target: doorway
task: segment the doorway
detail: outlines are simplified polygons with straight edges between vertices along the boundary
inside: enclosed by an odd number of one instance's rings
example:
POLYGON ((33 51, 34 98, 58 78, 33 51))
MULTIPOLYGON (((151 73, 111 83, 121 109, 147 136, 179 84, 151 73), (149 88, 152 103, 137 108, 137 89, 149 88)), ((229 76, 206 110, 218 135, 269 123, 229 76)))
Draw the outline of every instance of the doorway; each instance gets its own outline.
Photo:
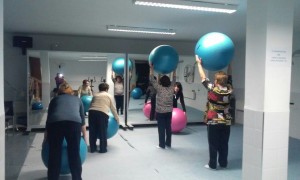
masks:
POLYGON ((145 94, 148 86, 149 80, 149 66, 148 61, 142 60, 135 60, 136 73, 137 79, 136 83, 136 87, 138 87, 142 89, 143 95, 145 94))

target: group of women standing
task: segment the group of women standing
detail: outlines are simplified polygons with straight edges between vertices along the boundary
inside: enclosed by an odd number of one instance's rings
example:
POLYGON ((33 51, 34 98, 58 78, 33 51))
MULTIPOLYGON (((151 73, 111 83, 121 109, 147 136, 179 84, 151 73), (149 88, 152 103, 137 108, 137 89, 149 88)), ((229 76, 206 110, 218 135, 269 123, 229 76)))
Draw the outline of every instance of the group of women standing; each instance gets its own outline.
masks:
MULTIPOLYGON (((79 152, 81 136, 87 142, 84 108, 81 99, 73 95, 73 88, 65 81, 58 86, 58 95, 53 98, 49 105, 46 126, 45 136, 44 140, 49 142, 48 180, 57 180, 60 173, 61 155, 62 151, 61 148, 64 138, 67 142, 68 156, 72 179, 77 180, 81 180, 82 168, 79 152)), ((206 77, 201 63, 201 58, 196 56, 196 60, 202 84, 208 91, 208 99, 205 120, 207 124, 209 149, 209 162, 205 167, 211 169, 217 169, 217 161, 221 168, 226 168, 228 163, 227 159, 228 153, 228 144, 230 132, 231 117, 229 111, 230 97, 232 93, 231 76, 223 72, 216 72, 214 82, 209 81, 206 77)), ((101 83, 98 88, 99 92, 93 94, 93 98, 89 110, 88 120, 89 122, 89 136, 90 152, 93 153, 97 151, 101 153, 107 152, 107 131, 109 114, 111 111, 115 119, 119 122, 119 111, 123 115, 124 93, 123 82, 121 77, 112 75, 112 79, 114 83, 115 97, 113 98, 108 92, 109 86, 107 83, 101 83), (98 151, 96 142, 99 137, 100 141, 100 147, 98 151), (116 108, 114 104, 114 99, 116 100, 116 108)), ((159 140, 158 148, 165 149, 171 148, 171 128, 172 110, 177 107, 177 102, 179 98, 184 112, 186 111, 182 89, 182 85, 176 81, 176 69, 172 74, 172 82, 168 76, 164 75, 157 80, 154 76, 154 68, 152 64, 149 64, 150 68, 150 82, 152 94, 151 101, 154 101, 151 113, 150 120, 157 119, 159 140)), ((79 88, 80 96, 86 91, 87 94, 93 92, 88 88, 88 82, 83 81, 83 86, 79 88)))

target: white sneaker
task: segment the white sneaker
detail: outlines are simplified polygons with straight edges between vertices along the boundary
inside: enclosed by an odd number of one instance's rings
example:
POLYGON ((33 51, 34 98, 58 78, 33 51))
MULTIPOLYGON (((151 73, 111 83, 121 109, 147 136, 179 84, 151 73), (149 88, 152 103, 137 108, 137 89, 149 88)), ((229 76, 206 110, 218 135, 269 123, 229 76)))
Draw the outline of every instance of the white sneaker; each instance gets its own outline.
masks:
POLYGON ((212 168, 211 168, 207 163, 204 167, 211 170, 217 170, 212 168))
POLYGON ((159 146, 155 146, 159 149, 165 149, 159 146))
POLYGON ((171 149, 171 146, 165 146, 165 149, 171 149))

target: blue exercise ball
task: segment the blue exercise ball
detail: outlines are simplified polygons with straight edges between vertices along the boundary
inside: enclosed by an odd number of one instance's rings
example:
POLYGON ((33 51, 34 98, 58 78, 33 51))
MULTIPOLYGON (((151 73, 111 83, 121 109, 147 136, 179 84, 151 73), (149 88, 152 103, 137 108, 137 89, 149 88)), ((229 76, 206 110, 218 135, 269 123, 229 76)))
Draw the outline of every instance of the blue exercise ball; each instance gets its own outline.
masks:
POLYGON ((175 70, 179 61, 179 57, 177 52, 172 46, 166 45, 160 45, 152 50, 149 56, 149 63, 153 64, 154 68, 154 71, 161 74, 167 74, 175 70))
POLYGON ((43 105, 42 102, 34 102, 32 105, 32 110, 39 110, 43 109, 43 105))
MULTIPOLYGON (((125 60, 125 59, 121 57, 122 58, 117 58, 113 61, 112 66, 113 71, 117 74, 122 75, 124 74, 125 60)), ((130 59, 128 59, 128 65, 130 71, 132 68, 132 63, 130 59)))
POLYGON ((133 89, 131 93, 131 96, 135 99, 139 99, 142 95, 143 93, 141 88, 137 87, 133 89))
MULTIPOLYGON (((61 167, 60 174, 69 174, 70 172, 69 164, 68 160, 67 143, 65 139, 63 141, 62 148, 61 167)), ((45 166, 48 168, 49 154, 49 145, 48 141, 44 141, 42 145, 42 150, 41 152, 42 160, 45 166)), ((81 138, 80 145, 80 154, 81 164, 83 164, 86 158, 87 154, 87 146, 83 138, 81 138)))
POLYGON ((107 136, 107 140, 108 139, 112 137, 117 133, 119 129, 119 125, 118 123, 112 114, 110 112, 108 122, 107 136))
POLYGON ((213 32, 206 34, 199 39, 196 45, 195 50, 195 54, 202 58, 202 65, 206 70, 215 71, 220 70, 228 66, 232 59, 234 54, 234 45, 232 41, 227 35, 217 32, 213 32))
POLYGON ((84 107, 84 111, 85 113, 88 112, 88 111, 90 107, 90 106, 93 96, 83 95, 85 96, 81 96, 81 99, 84 107))

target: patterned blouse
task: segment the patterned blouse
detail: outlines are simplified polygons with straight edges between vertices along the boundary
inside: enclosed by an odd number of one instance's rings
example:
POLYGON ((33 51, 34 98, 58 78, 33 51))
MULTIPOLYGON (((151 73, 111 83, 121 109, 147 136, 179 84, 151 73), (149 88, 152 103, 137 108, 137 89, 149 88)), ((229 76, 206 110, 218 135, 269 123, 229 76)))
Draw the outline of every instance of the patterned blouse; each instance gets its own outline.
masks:
POLYGON ((159 113, 165 113, 172 112, 173 110, 173 99, 174 87, 176 80, 176 79, 174 76, 170 86, 168 87, 164 87, 158 84, 157 82, 158 81, 154 79, 154 75, 150 75, 150 80, 157 92, 156 97, 156 112, 159 113))
POLYGON ((231 83, 232 83, 231 76, 228 77, 228 82, 227 86, 223 87, 222 86, 218 86, 211 82, 210 81, 209 79, 205 79, 202 83, 204 86, 208 91, 208 101, 206 107, 207 109, 205 115, 204 121, 208 124, 214 125, 217 124, 222 124, 231 125, 231 122, 232 118, 230 112, 229 114, 230 101, 233 90, 231 83))

